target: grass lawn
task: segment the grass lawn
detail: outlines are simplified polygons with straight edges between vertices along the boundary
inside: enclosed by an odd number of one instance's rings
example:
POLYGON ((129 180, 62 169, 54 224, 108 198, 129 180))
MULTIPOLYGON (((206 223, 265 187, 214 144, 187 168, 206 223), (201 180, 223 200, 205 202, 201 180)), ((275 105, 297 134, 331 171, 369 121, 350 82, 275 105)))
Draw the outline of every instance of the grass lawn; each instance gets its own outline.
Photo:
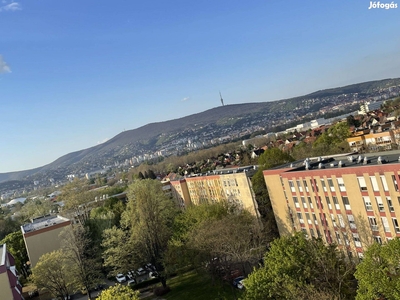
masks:
POLYGON ((168 294, 161 297, 161 298, 169 300, 185 300, 189 299, 194 300, 224 300, 237 299, 241 296, 242 292, 225 282, 216 282, 213 284, 211 279, 208 275, 200 274, 195 271, 191 271, 168 280, 167 283, 171 290, 168 294))

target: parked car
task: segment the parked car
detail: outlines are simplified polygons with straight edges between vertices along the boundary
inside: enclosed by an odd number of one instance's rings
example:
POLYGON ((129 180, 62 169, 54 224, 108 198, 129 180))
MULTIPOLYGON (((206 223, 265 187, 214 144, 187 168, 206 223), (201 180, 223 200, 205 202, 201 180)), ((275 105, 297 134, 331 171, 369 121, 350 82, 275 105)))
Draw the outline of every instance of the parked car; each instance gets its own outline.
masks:
POLYGON ((242 289, 244 289, 245 288, 243 283, 244 279, 240 280, 237 284, 237 288, 242 289))
POLYGON ((126 276, 122 274, 117 274, 116 279, 119 283, 125 282, 126 280, 126 276))
POLYGON ((244 278, 244 276, 241 276, 234 278, 232 284, 233 282, 233 286, 238 287, 239 282, 243 280, 244 278))
POLYGON ((127 284, 128 286, 132 285, 136 283, 136 280, 134 279, 132 279, 128 281, 127 284))
POLYGON ((140 268, 135 272, 140 276, 146 274, 146 270, 142 269, 144 268, 140 268))
POLYGON ((149 278, 152 279, 158 277, 158 273, 156 271, 152 271, 150 272, 149 273, 149 278))

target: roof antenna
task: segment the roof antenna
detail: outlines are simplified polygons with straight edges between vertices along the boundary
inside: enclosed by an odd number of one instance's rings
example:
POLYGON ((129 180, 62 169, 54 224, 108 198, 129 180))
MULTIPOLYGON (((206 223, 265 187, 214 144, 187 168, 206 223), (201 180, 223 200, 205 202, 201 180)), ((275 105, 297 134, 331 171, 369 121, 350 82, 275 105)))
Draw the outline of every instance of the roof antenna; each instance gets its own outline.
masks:
POLYGON ((222 97, 221 92, 219 92, 220 96, 220 98, 222 106, 224 106, 224 102, 222 97))

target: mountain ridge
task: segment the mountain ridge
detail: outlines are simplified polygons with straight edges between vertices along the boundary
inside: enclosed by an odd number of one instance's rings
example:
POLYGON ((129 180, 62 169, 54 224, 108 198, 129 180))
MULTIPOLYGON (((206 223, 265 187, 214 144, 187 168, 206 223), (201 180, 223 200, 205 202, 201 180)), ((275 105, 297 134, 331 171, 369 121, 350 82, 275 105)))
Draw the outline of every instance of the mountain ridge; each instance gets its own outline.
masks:
POLYGON ((256 102, 232 104, 211 108, 201 112, 175 119, 146 124, 137 128, 124 131, 119 133, 104 143, 65 154, 49 164, 28 170, 0 173, 0 183, 12 180, 21 180, 40 173, 47 173, 58 170, 69 173, 79 169, 76 165, 88 164, 95 168, 100 168, 114 159, 126 159, 138 154, 168 145, 165 141, 170 141, 182 137, 182 128, 187 135, 192 134, 197 136, 205 131, 215 130, 223 133, 233 127, 238 128, 250 123, 257 119, 260 124, 265 123, 265 128, 270 128, 272 124, 277 124, 279 120, 298 111, 299 117, 311 112, 307 112, 307 106, 311 101, 315 110, 324 103, 331 103, 338 102, 342 98, 356 99, 380 96, 382 90, 392 87, 400 87, 400 78, 386 79, 358 83, 340 87, 321 90, 305 95, 291 98, 265 102, 256 102))

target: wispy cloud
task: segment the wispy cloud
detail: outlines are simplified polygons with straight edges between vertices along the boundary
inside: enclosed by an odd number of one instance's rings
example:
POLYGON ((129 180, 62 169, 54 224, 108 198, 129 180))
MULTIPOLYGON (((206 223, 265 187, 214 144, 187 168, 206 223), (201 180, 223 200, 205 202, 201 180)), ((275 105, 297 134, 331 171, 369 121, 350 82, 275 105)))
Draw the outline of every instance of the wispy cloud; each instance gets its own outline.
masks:
POLYGON ((186 101, 190 99, 190 97, 186 97, 181 100, 182 101, 186 101))
POLYGON ((0 55, 0 73, 11 73, 11 69, 10 68, 7 64, 3 59, 2 55, 0 55))
POLYGON ((2 1, 3 4, 6 4, 0 7, 0 12, 5 11, 17 11, 22 9, 21 6, 18 2, 12 2, 7 4, 6 3, 7 3, 6 1, 2 1))
POLYGON ((97 144, 98 145, 104 143, 110 139, 108 138, 103 139, 102 141, 98 141, 97 144))

